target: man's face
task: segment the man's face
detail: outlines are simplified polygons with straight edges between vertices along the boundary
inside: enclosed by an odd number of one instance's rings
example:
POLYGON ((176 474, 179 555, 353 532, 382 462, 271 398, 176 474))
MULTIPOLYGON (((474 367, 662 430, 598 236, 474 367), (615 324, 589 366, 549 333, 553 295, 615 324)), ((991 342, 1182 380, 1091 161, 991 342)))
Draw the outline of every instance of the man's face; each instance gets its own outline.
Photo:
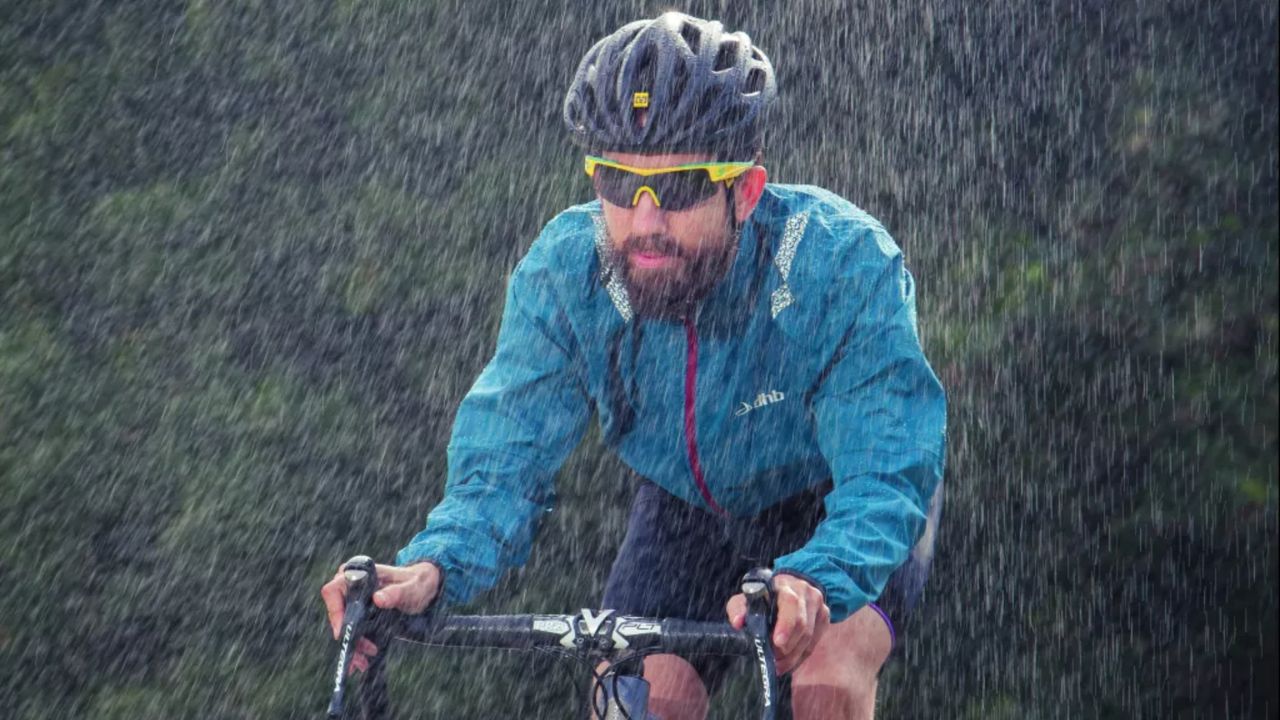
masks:
MULTIPOLYGON (((738 210, 729 200, 728 189, 722 186, 717 193, 701 203, 679 211, 666 211, 657 207, 650 193, 642 192, 635 207, 620 207, 602 199, 603 211, 615 264, 622 269, 633 307, 638 314, 653 316, 679 316, 688 305, 704 296, 724 275, 736 254, 736 239, 732 230, 731 214, 738 210)), ((605 158, 631 166, 648 168, 714 161, 709 156, 693 154, 646 155, 625 153, 605 153, 605 158)))

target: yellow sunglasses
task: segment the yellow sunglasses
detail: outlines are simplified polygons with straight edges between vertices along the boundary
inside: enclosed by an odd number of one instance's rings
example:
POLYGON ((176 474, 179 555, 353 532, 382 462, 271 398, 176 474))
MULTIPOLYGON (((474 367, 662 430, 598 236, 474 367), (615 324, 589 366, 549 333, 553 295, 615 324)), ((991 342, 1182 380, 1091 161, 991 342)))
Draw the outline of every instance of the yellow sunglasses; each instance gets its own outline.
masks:
POLYGON ((719 183, 723 182, 726 187, 732 187, 733 181, 754 166, 754 162, 726 162, 692 163, 660 168, 645 168, 632 166, 595 156, 586 156, 584 166, 585 172, 593 181, 596 191, 604 200, 621 207, 635 207, 643 193, 648 192, 657 207, 669 211, 677 211, 689 208, 711 197, 717 192, 719 183))

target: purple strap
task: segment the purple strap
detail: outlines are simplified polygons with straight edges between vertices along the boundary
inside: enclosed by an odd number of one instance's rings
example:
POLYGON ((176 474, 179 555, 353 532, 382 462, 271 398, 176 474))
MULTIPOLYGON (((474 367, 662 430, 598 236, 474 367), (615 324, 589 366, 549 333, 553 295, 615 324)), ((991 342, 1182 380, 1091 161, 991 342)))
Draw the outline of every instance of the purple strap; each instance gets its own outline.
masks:
POLYGON ((868 603, 868 606, 874 610, 885 622, 891 635, 891 651, 897 647, 897 637, 895 628, 892 621, 884 610, 874 603, 868 603))

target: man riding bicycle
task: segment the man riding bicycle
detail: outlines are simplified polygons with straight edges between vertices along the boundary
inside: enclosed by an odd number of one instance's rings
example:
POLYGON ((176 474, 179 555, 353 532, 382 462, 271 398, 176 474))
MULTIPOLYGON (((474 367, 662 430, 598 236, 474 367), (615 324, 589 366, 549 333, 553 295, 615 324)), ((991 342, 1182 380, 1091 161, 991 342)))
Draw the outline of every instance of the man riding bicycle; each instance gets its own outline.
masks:
MULTIPOLYGON (((495 584, 503 571, 525 562, 539 518, 552 501, 554 476, 596 414, 607 444, 640 479, 625 538, 606 585, 602 606, 626 615, 728 620, 741 628, 746 601, 725 595, 746 568, 763 564, 774 568, 776 622, 772 637, 781 673, 791 673, 796 718, 872 717, 877 675, 925 581, 940 505, 945 433, 945 396, 917 341, 913 281, 898 247, 875 219, 840 197, 816 187, 769 184, 761 161, 767 110, 776 93, 773 67, 744 33, 725 33, 720 24, 671 12, 624 26, 586 52, 564 100, 564 120, 580 147, 598 199, 562 212, 546 226, 511 276, 496 352, 458 409, 450 442, 446 495, 392 566, 380 566, 375 605, 417 614, 436 601, 463 602, 495 584)), ((704 717, 724 666, 658 654, 645 660, 651 711, 667 720, 704 717)), ((341 621, 346 586, 340 572, 322 591, 335 632, 341 621)), ((365 641, 354 664, 362 670, 377 648, 365 641)))

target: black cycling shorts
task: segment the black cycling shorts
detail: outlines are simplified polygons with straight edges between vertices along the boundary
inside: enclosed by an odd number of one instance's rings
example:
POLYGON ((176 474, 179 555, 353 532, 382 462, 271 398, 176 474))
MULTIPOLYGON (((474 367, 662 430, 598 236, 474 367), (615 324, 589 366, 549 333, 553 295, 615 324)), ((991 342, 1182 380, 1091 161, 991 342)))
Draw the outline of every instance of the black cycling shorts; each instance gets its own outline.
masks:
MULTIPOLYGON (((773 560, 805 545, 825 515, 822 499, 831 488, 830 481, 770 507, 752 519, 726 519, 686 503, 648 481, 641 481, 632 505, 626 533, 606 583, 602 605, 622 615, 714 621, 726 619, 725 604, 738 591, 742 575, 753 567, 770 566, 773 560)), ((932 556, 934 531, 941 510, 941 486, 930 506, 928 528, 906 564, 892 575, 882 595, 872 607, 885 619, 896 647, 907 619, 923 590, 932 556)), ((710 692, 715 693, 733 658, 702 656, 691 660, 710 692)))

